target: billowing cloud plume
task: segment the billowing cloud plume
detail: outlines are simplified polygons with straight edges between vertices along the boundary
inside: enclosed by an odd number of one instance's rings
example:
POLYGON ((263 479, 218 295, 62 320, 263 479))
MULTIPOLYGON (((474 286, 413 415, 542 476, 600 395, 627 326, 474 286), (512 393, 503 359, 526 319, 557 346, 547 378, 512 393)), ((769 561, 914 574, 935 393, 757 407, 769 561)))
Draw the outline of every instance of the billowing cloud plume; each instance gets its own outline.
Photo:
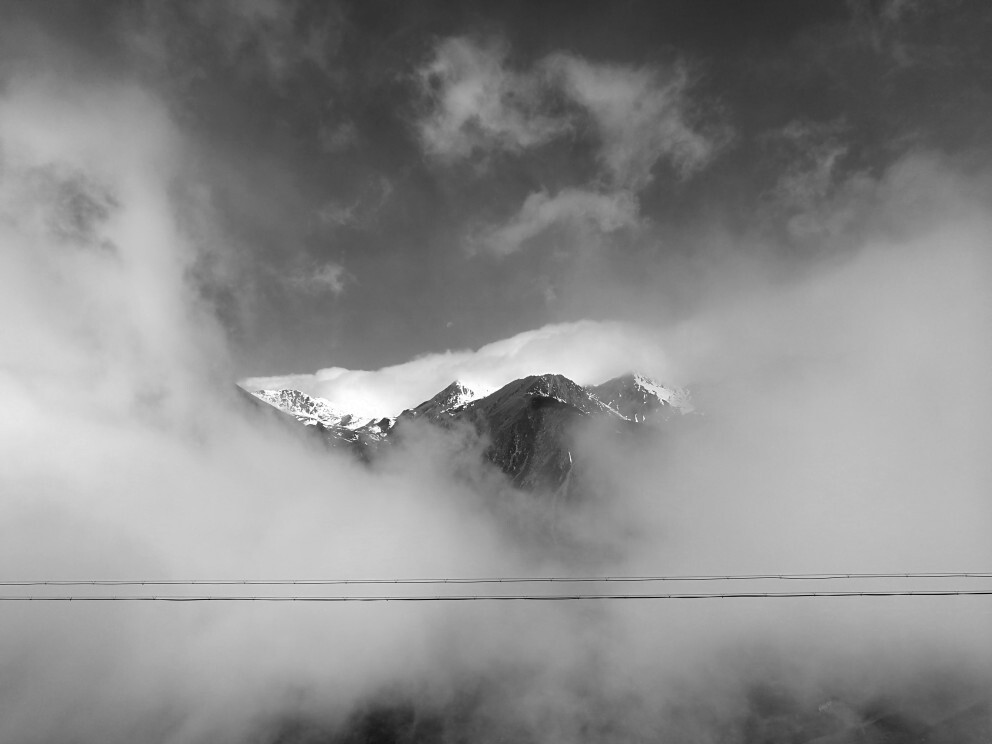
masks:
POLYGON ((674 372, 670 361, 657 345, 657 336, 650 328, 621 323, 583 321, 548 326, 485 345, 474 351, 450 351, 422 356, 408 362, 372 371, 329 368, 313 373, 249 379, 241 383, 248 389, 291 388, 324 398, 362 415, 377 416, 394 415, 429 398, 456 379, 480 390, 494 389, 520 377, 551 372, 563 374, 581 384, 599 383, 613 376, 635 370, 663 379, 671 379, 674 372))
MULTIPOLYGON (((0 98, 0 300, 0 447, 5 465, 0 470, 0 557, 6 576, 112 579, 331 574, 441 573, 456 565, 475 574, 506 570, 511 563, 471 493, 427 462, 444 451, 455 462, 460 452, 435 444, 411 460, 403 454, 376 474, 330 455, 244 409, 225 373, 225 336, 195 282, 200 247, 184 231, 189 203, 174 198, 194 175, 181 133, 155 98, 136 88, 40 77, 12 78, 0 98)), ((70 740, 85 742, 226 742, 279 739, 290 720, 342 720, 359 700, 440 663, 445 644, 413 640, 441 619, 433 611, 349 612, 334 617, 308 610, 280 619, 275 606, 217 605, 205 614, 191 605, 53 604, 8 604, 0 638, 0 664, 16 671, 0 691, 0 739, 11 742, 70 740)))

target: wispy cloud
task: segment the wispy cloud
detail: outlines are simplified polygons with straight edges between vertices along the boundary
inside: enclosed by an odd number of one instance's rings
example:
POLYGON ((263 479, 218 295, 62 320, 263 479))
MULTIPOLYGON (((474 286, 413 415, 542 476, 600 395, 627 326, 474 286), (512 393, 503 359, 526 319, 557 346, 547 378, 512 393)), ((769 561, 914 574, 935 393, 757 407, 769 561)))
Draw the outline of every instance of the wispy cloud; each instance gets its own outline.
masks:
POLYGON ((347 120, 329 124, 322 125, 318 132, 318 140, 322 151, 328 154, 336 154, 347 150, 354 146, 359 139, 358 129, 352 121, 347 120))
POLYGON ((781 172, 773 188, 765 195, 769 211, 778 219, 782 219, 789 237, 801 244, 839 235, 863 212, 877 185, 876 179, 862 169, 852 168, 848 161, 852 160, 851 146, 848 141, 849 125, 842 119, 824 122, 795 120, 781 128, 765 134, 762 138, 774 159, 781 161, 781 172))
POLYGON ((591 118, 599 139, 598 160, 615 185, 639 190, 651 181, 653 168, 661 160, 667 160, 681 175, 687 175, 704 166, 715 150, 716 143, 691 125, 687 111, 690 80, 684 65, 665 70, 654 67, 638 67, 594 63, 572 54, 557 54, 545 59, 543 65, 562 92, 591 118))
POLYGON ((478 42, 465 36, 442 40, 434 50, 434 57, 417 73, 421 88, 430 108, 418 124, 422 144, 429 155, 448 160, 469 157, 477 151, 486 152, 499 149, 520 150, 543 144, 568 130, 568 119, 548 113, 548 92, 540 75, 532 72, 515 72, 507 65, 508 47, 498 40, 478 42))
POLYGON ((823 122, 797 121, 765 136, 765 140, 782 152, 787 161, 774 189, 774 197, 783 204, 795 208, 808 208, 829 194, 834 187, 840 173, 842 161, 849 151, 849 147, 844 138, 846 126, 843 121, 823 122))
POLYGON ((290 276, 288 281, 291 287, 309 294, 320 294, 329 293, 336 296, 344 292, 347 286, 356 279, 340 263, 328 261, 312 269, 300 271, 290 276))
POLYGON ((209 3, 179 1, 166 4, 146 0, 133 15, 130 42, 133 50, 148 63, 174 71, 185 70, 185 75, 192 78, 201 76, 204 50, 225 64, 254 79, 278 87, 303 68, 317 69, 327 77, 335 75, 332 62, 339 49, 345 20, 344 13, 336 2, 323 4, 325 11, 318 16, 306 12, 306 6, 297 0, 219 0, 209 3))
POLYGON ((667 69, 592 62, 574 54, 552 53, 526 70, 513 70, 508 63, 509 49, 499 39, 480 42, 462 36, 440 41, 430 62, 418 71, 422 90, 430 108, 418 124, 422 142, 429 155, 450 159, 469 157, 474 151, 496 149, 521 150, 534 147, 571 132, 587 120, 592 124, 599 162, 612 183, 638 190, 650 182, 652 168, 662 159, 667 159, 681 175, 701 168, 714 153, 717 143, 693 125, 689 112, 690 77, 684 64, 667 69))
POLYGON ((352 201, 329 200, 317 211, 317 216, 321 223, 333 227, 367 227, 389 200, 394 190, 393 184, 387 177, 380 175, 365 180, 356 197, 352 201))
POLYGON ((555 227, 584 235, 593 234, 610 234, 623 229, 636 227, 640 221, 638 199, 629 191, 596 192, 591 190, 567 188, 552 196, 545 191, 533 192, 525 201, 518 212, 507 222, 484 229, 475 239, 472 247, 497 255, 506 255, 520 250, 531 240, 555 227))
POLYGON ((719 149, 720 141, 694 125, 689 98, 691 79, 686 67, 632 66, 593 62, 573 54, 557 53, 546 56, 527 69, 511 69, 508 50, 498 39, 482 42, 462 37, 443 40, 436 48, 432 59, 418 74, 429 109, 417 125, 426 154, 447 162, 496 151, 518 152, 538 147, 565 135, 589 137, 597 166, 594 179, 564 188, 553 198, 543 191, 532 193, 508 222, 488 227, 471 242, 476 249, 481 247, 501 256, 512 253, 553 225, 566 225, 604 235, 637 223, 639 210, 637 194, 651 182, 657 164, 667 162, 678 177, 686 177, 704 167, 719 149))

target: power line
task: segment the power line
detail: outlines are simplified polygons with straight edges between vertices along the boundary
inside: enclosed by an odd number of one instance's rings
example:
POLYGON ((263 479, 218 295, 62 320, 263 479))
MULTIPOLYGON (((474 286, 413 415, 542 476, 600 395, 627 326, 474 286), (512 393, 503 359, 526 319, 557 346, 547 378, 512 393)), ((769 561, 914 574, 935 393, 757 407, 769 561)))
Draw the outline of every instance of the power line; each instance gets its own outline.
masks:
POLYGON ((539 594, 517 595, 443 595, 323 596, 289 595, 284 596, 186 595, 0 595, 0 602, 259 602, 441 602, 464 601, 570 601, 593 600, 668 600, 725 599, 819 598, 874 597, 903 597, 992 596, 992 589, 986 590, 914 590, 900 591, 774 592, 635 594, 539 594))
POLYGON ((486 584, 563 583, 629 583, 778 580, 795 581, 898 579, 992 579, 992 572, 904 572, 898 573, 746 574, 732 575, 601 576, 555 577, 517 577, 350 579, 201 579, 185 580, 153 579, 95 580, 16 580, 0 581, 0 586, 17 587, 51 586, 55 587, 76 586, 289 586, 305 585, 321 586, 342 585, 463 585, 486 584))

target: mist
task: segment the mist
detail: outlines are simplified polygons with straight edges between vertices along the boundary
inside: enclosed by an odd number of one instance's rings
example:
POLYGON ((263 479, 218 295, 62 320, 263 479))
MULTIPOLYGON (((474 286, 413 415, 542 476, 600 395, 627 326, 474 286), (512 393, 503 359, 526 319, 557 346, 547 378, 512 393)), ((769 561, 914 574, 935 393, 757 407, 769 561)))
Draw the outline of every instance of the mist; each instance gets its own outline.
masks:
MULTIPOLYGON (((879 176, 866 216, 832 239, 842 248, 787 271, 776 252, 755 250, 637 288, 610 287, 656 323, 568 326, 560 355, 589 377, 651 363, 693 389, 701 412, 635 447, 612 447, 591 429, 585 439, 593 492, 581 502, 549 510, 531 494, 517 493, 480 457, 484 444, 466 433, 425 431, 369 467, 313 445, 245 408, 233 387, 229 332, 212 296, 238 258, 234 241, 205 241, 219 232, 189 136, 153 94, 132 84, 71 80, 38 73, 15 78, 0 96, 0 514, 0 565, 5 579, 390 578, 570 575, 581 569, 601 575, 981 571, 992 563, 992 465, 990 293, 991 178, 932 152, 913 153, 879 176), (608 336, 621 328, 642 357, 584 364, 583 347, 617 353, 608 336), (696 282, 693 311, 668 320, 662 294, 676 282, 696 282)), ((988 597, 931 597, 435 603, 3 603, 0 636, 0 739, 9 742, 248 742, 361 740, 377 714, 413 739, 495 741, 792 741, 882 741, 863 727, 888 715, 895 740, 912 740, 939 724, 944 740, 987 741, 992 670, 992 605, 988 597)), ((421 362, 424 388, 484 365, 467 352, 421 362)), ((510 372, 551 361, 511 355, 510 372)))

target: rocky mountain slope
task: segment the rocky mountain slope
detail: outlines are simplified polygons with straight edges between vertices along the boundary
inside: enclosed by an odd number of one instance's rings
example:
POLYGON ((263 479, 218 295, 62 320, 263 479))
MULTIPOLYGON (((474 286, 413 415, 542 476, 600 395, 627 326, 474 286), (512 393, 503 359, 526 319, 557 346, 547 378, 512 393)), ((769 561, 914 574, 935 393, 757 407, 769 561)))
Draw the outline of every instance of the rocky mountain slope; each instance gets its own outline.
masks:
POLYGON ((683 388, 665 387, 645 377, 635 374, 627 374, 607 381, 599 385, 587 388, 589 393, 623 417, 630 421, 639 422, 660 418, 666 420, 675 415, 690 413, 694 410, 688 390, 683 388))

